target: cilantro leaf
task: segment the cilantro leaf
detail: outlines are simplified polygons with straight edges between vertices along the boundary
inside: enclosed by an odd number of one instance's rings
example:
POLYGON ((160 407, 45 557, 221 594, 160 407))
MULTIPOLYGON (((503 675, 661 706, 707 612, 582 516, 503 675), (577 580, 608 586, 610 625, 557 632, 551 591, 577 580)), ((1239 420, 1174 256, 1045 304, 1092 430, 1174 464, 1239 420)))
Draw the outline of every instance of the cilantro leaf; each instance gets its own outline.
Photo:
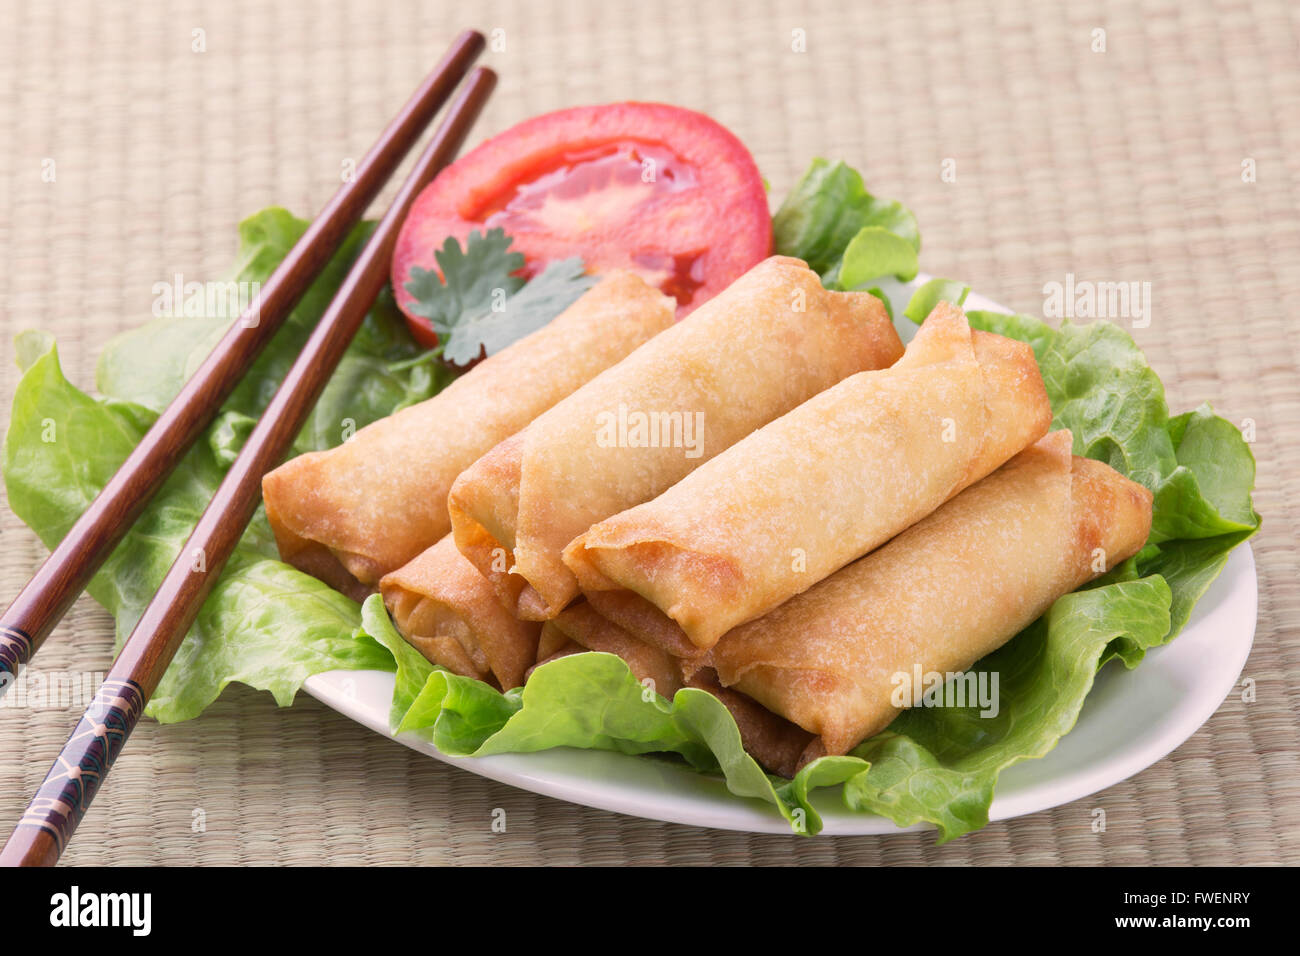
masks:
POLYGON ((502 302, 497 310, 467 311, 444 343, 444 355, 448 361, 463 365, 478 358, 481 350, 490 355, 541 328, 571 304, 596 281, 596 277, 585 275, 583 262, 578 256, 550 263, 515 294, 502 302))
POLYGON ((435 254, 439 271, 414 268, 405 289, 415 298, 408 311, 427 319, 440 338, 444 359, 458 365, 467 365, 485 354, 490 355, 547 324, 597 281, 584 273, 583 261, 577 257, 551 263, 527 283, 516 274, 525 263, 522 253, 508 251, 513 239, 498 227, 485 233, 471 232, 463 250, 458 240, 450 237, 435 254))
POLYGON ((525 265, 524 255, 508 250, 513 240, 500 228, 489 230, 485 236, 477 231, 470 233, 463 251, 458 239, 448 237, 442 249, 434 251, 438 270, 413 268, 405 289, 415 298, 408 311, 427 319, 440 337, 447 337, 466 312, 490 309, 493 297, 512 294, 523 285, 523 280, 514 274, 525 265))

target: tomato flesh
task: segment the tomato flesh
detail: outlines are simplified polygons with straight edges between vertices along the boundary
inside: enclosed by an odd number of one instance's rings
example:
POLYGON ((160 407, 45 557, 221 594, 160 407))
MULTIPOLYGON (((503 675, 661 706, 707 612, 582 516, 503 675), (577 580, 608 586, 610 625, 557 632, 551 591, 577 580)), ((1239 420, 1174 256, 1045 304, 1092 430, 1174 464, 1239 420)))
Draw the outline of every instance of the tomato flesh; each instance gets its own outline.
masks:
MULTIPOLYGON (((411 300, 404 287, 412 267, 436 268, 433 252, 451 235, 463 241, 471 231, 503 228, 526 259, 524 274, 533 275, 552 260, 578 255, 593 274, 617 268, 631 269, 677 300, 679 317, 702 304, 771 251, 771 221, 764 188, 751 156, 732 134, 703 114, 659 104, 624 103, 560 111, 531 119, 483 143, 449 168, 419 196, 403 228, 393 260, 394 289, 404 310, 411 300)), ((407 312, 413 332, 427 344, 437 341, 423 319, 407 312)))
POLYGON ((573 227, 579 217, 594 213, 592 220, 580 224, 581 228, 618 226, 646 200, 647 176, 674 193, 697 183, 696 172, 668 150, 653 144, 624 142, 589 150, 560 154, 550 170, 538 170, 536 179, 511 185, 489 206, 480 210, 461 210, 467 219, 483 219, 486 226, 525 224, 534 229, 558 231, 573 227), (600 196, 596 206, 579 201, 595 193, 600 196))
MULTIPOLYGON (((622 226, 638 214, 654 184, 656 197, 686 190, 699 182, 695 170, 670 151, 654 143, 624 142, 594 149, 562 154, 532 181, 513 184, 483 209, 461 209, 464 218, 482 221, 485 228, 501 227, 511 236, 523 235, 585 237, 593 248, 586 258, 588 265, 621 266, 634 269, 683 305, 688 305, 704 281, 696 268, 702 250, 675 253, 637 252, 625 258, 623 249, 610 253, 598 248, 599 244, 616 239, 622 226)), ((524 269, 526 274, 533 272, 541 263, 532 263, 524 269)))

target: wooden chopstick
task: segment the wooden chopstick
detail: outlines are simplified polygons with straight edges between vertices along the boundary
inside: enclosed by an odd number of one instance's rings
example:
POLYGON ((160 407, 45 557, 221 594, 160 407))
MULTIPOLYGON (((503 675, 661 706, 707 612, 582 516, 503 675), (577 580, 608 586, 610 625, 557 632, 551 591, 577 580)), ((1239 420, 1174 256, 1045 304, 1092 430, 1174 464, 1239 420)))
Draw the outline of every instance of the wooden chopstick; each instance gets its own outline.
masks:
POLYGON ((473 73, 362 252, 198 522, 195 529, 111 667, 96 695, 0 853, 0 865, 52 865, 59 857, 155 689, 259 503, 262 476, 284 457, 387 278, 398 230, 417 194, 455 155, 494 86, 496 74, 480 66, 473 73))
POLYGON ((344 184, 315 219, 247 309, 161 415, 102 491, 0 617, 0 694, 35 653, 179 461, 211 421, 253 360, 257 357, 459 83, 485 45, 484 36, 474 30, 461 34, 360 162, 351 181, 344 184))

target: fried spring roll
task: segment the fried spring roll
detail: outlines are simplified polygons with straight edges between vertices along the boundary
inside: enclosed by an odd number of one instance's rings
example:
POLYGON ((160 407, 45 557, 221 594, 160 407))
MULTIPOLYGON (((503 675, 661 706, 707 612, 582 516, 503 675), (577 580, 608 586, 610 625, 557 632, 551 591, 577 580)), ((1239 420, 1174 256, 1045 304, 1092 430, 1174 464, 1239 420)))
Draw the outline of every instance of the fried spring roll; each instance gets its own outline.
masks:
POLYGON ((819 737, 804 752, 801 763, 823 754, 842 754, 887 726, 901 709, 891 699, 898 675, 921 671, 947 674, 965 670, 1030 624, 1057 599, 1140 550, 1150 531, 1152 493, 1099 462, 1070 456, 1071 433, 1055 431, 885 545, 756 620, 727 633, 712 650, 712 661, 723 684, 741 691, 819 737))
POLYGON ((681 660, 687 674, 694 667, 708 665, 709 651, 702 650, 692 643, 679 626, 649 601, 631 590, 594 590, 583 595, 596 611, 637 638, 681 660))
POLYGON ((283 560, 353 596, 362 599, 383 575, 404 565, 451 531, 445 501, 454 478, 490 448, 674 322, 674 301, 629 272, 611 273, 544 327, 490 357, 434 397, 367 426, 337 448, 296 457, 264 476, 263 491, 268 515, 283 560))
POLYGON ((670 699, 684 686, 707 691, 719 699, 736 720, 744 749, 768 770, 786 777, 793 776, 800 757, 812 742, 813 735, 773 713, 746 695, 722 686, 711 668, 694 668, 689 675, 683 673, 680 661, 659 649, 640 641, 598 613, 587 602, 579 602, 567 608, 543 627, 543 643, 547 645, 551 660, 584 650, 599 651, 616 655, 626 662, 634 676, 644 683, 648 681, 657 693, 670 699))
MULTIPOLYGON (((580 652, 586 650, 573 642, 561 631, 553 626, 553 622, 545 622, 541 627, 537 651, 537 666, 559 656, 565 656, 571 652, 580 652)), ((531 668, 528 673, 531 674, 531 668)))
POLYGON ((656 498, 594 525, 566 547, 563 557, 585 594, 624 589, 640 595, 678 624, 695 648, 709 649, 730 629, 760 616, 893 537, 1047 433, 1053 413, 1030 345, 971 329, 960 309, 943 302, 927 319, 901 360, 889 369, 854 374, 728 448, 656 498))
POLYGON ((492 586, 457 550, 450 534, 413 560, 380 580, 380 591, 400 633, 430 661, 460 675, 486 681, 505 691, 523 684, 526 671, 537 659, 540 624, 516 620, 500 603, 492 586))
POLYGON ((776 714, 749 696, 721 684, 714 668, 697 669, 688 680, 688 686, 707 691, 718 697, 736 721, 744 749, 764 768, 785 778, 792 778, 801 764, 803 756, 814 743, 814 736, 790 721, 776 714))
POLYGON ((815 273, 799 260, 775 256, 759 264, 680 323, 600 375, 479 460, 455 481, 448 501, 457 547, 499 586, 503 599, 520 618, 551 619, 578 594, 577 582, 560 557, 565 546, 594 523, 653 497, 746 435, 852 373, 891 365, 902 353, 901 344, 880 301, 868 294, 825 291, 815 273))
POLYGON ((636 639, 600 615, 585 602, 578 602, 567 608, 544 626, 544 643, 551 646, 560 636, 589 650, 612 654, 623 659, 635 677, 643 683, 650 682, 649 686, 662 696, 671 699, 678 689, 686 685, 680 668, 674 658, 636 639))
POLYGON ((568 639, 560 631, 548 630, 547 626, 552 622, 544 622, 543 627, 543 639, 551 638, 557 642, 545 656, 540 655, 537 664, 530 668, 526 675, 526 680, 531 679, 533 672, 543 665, 559 659, 577 654, 587 653, 589 649, 568 639))

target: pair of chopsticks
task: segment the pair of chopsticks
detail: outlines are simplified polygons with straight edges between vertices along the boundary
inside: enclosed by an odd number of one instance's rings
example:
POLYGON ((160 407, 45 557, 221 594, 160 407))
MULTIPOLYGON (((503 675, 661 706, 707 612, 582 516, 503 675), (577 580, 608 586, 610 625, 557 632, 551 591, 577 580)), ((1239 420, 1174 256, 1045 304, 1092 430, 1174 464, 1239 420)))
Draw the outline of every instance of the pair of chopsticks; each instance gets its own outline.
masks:
MULTIPOLYGON (((111 667, 102 684, 0 854, 0 865, 52 865, 59 857, 152 695, 260 501, 262 476, 282 461, 385 282, 400 226, 417 194, 454 158, 496 83, 495 73, 483 67, 474 70, 358 258, 111 667)), ((265 346, 462 79, 485 45, 480 32, 462 33, 366 155, 353 176, 329 202, 263 288, 260 295, 239 318, 0 619, 0 673, 18 675, 189 448, 212 420, 251 362, 265 346)))

